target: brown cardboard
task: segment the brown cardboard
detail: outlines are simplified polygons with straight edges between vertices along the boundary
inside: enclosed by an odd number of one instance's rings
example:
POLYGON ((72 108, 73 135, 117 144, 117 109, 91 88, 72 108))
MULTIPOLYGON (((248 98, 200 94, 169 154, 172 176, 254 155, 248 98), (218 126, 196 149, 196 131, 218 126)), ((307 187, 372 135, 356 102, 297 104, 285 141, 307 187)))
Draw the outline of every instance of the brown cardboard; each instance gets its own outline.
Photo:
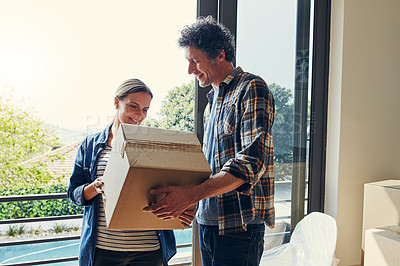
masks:
POLYGON ((365 266, 387 265, 396 266, 400 266, 400 226, 387 226, 389 227, 369 229, 365 231, 365 266))
POLYGON ((167 221, 159 219, 151 213, 143 212, 142 209, 151 203, 155 202, 164 196, 163 194, 157 199, 147 191, 152 188, 165 185, 194 186, 209 178, 211 170, 201 150, 201 146, 195 134, 186 132, 139 126, 134 125, 122 124, 118 131, 103 178, 104 184, 105 211, 107 227, 112 230, 137 230, 160 229, 184 229, 178 218, 167 221))
POLYGON ((364 195, 363 218, 362 241, 362 248, 365 252, 365 231, 369 229, 383 227, 391 225, 400 225, 400 180, 387 180, 364 184, 364 195))

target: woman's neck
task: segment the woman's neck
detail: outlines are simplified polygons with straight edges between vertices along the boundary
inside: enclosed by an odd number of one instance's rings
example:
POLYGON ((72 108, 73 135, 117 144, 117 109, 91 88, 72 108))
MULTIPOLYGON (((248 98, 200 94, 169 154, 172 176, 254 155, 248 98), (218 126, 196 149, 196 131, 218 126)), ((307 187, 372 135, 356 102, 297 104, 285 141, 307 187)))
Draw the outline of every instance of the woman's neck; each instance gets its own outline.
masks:
POLYGON ((115 120, 109 131, 108 143, 107 144, 112 147, 117 133, 119 127, 119 123, 116 121, 115 120))

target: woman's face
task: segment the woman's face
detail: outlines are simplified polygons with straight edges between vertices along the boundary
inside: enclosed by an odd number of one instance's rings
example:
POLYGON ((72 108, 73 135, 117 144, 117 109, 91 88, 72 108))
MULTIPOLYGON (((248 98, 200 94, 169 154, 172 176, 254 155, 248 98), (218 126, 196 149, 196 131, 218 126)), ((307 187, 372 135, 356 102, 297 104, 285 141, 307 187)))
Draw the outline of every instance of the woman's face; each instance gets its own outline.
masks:
POLYGON ((140 125, 143 120, 147 117, 147 113, 150 106, 151 100, 151 95, 145 92, 138 92, 132 93, 127 95, 126 97, 121 100, 118 99, 118 97, 115 97, 115 105, 117 109, 117 113, 116 118, 119 123, 125 123, 129 124, 140 125))

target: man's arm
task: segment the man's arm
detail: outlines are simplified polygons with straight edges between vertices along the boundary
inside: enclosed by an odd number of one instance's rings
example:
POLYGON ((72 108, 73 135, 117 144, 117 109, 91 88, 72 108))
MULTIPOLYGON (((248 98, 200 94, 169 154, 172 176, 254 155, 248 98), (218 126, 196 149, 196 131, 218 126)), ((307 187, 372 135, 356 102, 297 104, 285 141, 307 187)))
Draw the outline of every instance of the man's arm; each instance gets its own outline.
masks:
POLYGON ((143 211, 148 211, 152 212, 159 218, 167 220, 176 217, 181 213, 189 206, 203 199, 223 194, 231 191, 237 189, 240 193, 249 194, 253 185, 256 184, 268 168, 266 164, 266 157, 271 156, 272 144, 268 137, 271 133, 271 128, 273 123, 274 111, 274 102, 273 97, 264 81, 260 79, 256 79, 251 81, 247 86, 240 108, 243 112, 240 126, 241 132, 242 150, 236 154, 234 158, 225 163, 220 172, 201 184, 192 188, 184 188, 173 186, 169 186, 149 191, 154 194, 166 193, 166 197, 162 200, 150 206, 145 207, 143 211))
POLYGON ((204 182, 194 187, 188 188, 184 188, 177 186, 168 186, 150 190, 150 194, 157 194, 166 193, 166 197, 154 204, 147 206, 143 210, 147 212, 151 212, 161 219, 166 220, 172 219, 177 217, 182 213, 190 206, 198 202, 203 199, 212 197, 226 193, 234 190, 245 183, 245 181, 234 176, 227 172, 221 171, 204 182))

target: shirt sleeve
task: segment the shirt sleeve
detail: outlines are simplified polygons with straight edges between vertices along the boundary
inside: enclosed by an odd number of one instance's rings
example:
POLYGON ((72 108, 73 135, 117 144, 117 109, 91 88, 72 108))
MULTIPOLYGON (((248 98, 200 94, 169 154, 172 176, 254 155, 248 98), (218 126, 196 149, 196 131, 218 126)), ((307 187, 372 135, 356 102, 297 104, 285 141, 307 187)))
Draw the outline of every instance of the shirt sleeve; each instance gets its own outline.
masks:
POLYGON ((242 99, 238 104, 239 110, 236 110, 237 115, 241 116, 240 122, 236 125, 235 131, 240 137, 240 144, 239 150, 232 159, 228 160, 223 166, 221 171, 225 171, 247 182, 235 190, 241 193, 249 194, 252 188, 268 170, 273 163, 273 146, 271 129, 274 121, 274 99, 265 82, 260 78, 256 78, 249 82, 246 86, 242 99))
POLYGON ((83 196, 83 191, 85 187, 91 183, 89 170, 88 167, 84 167, 84 161, 86 153, 87 147, 87 138, 81 144, 78 150, 77 155, 75 161, 74 168, 71 176, 67 193, 69 199, 74 205, 81 206, 90 206, 92 201, 86 201, 83 196))

